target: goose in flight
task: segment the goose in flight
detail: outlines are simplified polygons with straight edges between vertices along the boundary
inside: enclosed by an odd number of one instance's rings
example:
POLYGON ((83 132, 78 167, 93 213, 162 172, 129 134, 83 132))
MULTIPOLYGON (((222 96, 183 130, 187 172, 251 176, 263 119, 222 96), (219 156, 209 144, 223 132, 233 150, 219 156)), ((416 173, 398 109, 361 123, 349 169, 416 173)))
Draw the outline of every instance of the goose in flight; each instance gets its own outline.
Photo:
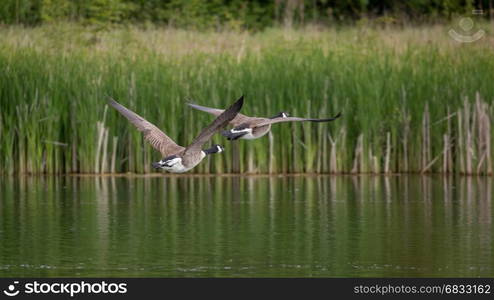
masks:
MULTIPOLYGON (((234 126, 232 129, 223 131, 222 135, 226 136, 228 140, 245 139, 256 139, 262 137, 270 131, 272 124, 283 122, 302 122, 306 121, 315 122, 327 122, 332 121, 340 117, 342 113, 339 113, 332 118, 322 119, 305 118, 293 117, 289 117, 287 113, 281 112, 271 118, 251 117, 238 113, 235 118, 230 121, 230 124, 234 126)), ((190 107, 218 116, 224 112, 225 110, 206 107, 191 103, 187 103, 190 107)))
POLYGON ((152 164, 155 169, 162 169, 174 173, 182 173, 188 171, 198 165, 206 155, 223 152, 224 148, 219 145, 215 145, 208 149, 201 148, 217 131, 225 126, 232 120, 233 120, 243 105, 243 95, 226 110, 221 112, 212 123, 201 131, 199 135, 195 138, 189 146, 183 147, 178 145, 162 131, 154 125, 132 111, 123 106, 110 97, 109 104, 117 110, 134 125, 137 129, 143 133, 144 139, 150 143, 152 147, 159 151, 164 158, 161 160, 152 164))

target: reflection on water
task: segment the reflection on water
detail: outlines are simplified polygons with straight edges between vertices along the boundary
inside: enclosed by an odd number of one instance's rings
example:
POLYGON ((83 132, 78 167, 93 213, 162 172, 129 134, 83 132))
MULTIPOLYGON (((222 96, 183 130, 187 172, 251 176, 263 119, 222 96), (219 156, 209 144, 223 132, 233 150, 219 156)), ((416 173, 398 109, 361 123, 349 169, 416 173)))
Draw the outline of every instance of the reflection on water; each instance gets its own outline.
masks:
POLYGON ((492 186, 492 179, 483 177, 461 177, 457 178, 414 176, 380 177, 364 176, 312 176, 306 177, 70 177, 0 178, 0 276, 82 276, 239 277, 304 277, 308 276, 327 277, 393 276, 397 277, 436 276, 457 277, 494 276, 492 186))

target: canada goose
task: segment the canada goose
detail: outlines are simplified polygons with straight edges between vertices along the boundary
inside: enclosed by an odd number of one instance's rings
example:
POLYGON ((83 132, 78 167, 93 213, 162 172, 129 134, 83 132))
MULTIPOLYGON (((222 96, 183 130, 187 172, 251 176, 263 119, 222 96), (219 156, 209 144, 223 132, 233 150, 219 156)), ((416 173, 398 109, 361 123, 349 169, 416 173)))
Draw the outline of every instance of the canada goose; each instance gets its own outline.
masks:
MULTIPOLYGON (((270 131, 272 124, 283 122, 309 121, 312 122, 327 122, 332 121, 340 117, 342 113, 338 113, 335 117, 324 119, 289 117, 286 112, 281 112, 270 118, 249 117, 239 113, 236 116, 230 123, 234 126, 232 129, 223 131, 222 135, 226 136, 228 140, 245 139, 256 139, 262 137, 270 131)), ((206 107, 191 103, 186 103, 190 106, 195 109, 203 111, 217 116, 223 113, 225 110, 206 107)))
POLYGON ((187 171, 199 164, 206 155, 223 152, 224 148, 219 145, 215 145, 208 149, 202 150, 201 146, 205 143, 221 128, 227 125, 237 114, 240 110, 243 104, 243 95, 226 110, 220 114, 208 127, 204 128, 201 132, 192 142, 187 148, 178 145, 161 130, 135 113, 124 107, 110 97, 109 104, 115 108, 141 131, 144 135, 145 140, 149 142, 156 150, 160 151, 164 158, 158 162, 154 162, 152 166, 157 169, 161 168, 173 173, 182 173, 187 171))

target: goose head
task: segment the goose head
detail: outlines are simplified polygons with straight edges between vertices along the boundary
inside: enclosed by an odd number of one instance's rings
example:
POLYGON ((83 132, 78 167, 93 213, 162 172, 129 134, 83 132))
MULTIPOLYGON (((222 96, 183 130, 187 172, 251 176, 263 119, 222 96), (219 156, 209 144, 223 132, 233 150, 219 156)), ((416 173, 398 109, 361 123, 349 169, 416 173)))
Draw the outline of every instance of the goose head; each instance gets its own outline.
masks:
POLYGON ((285 118, 289 117, 289 114, 286 112, 279 112, 279 113, 269 119, 281 118, 285 118))
POLYGON ((216 144, 209 148, 202 151, 207 155, 210 154, 220 153, 224 151, 224 147, 218 144, 216 144))

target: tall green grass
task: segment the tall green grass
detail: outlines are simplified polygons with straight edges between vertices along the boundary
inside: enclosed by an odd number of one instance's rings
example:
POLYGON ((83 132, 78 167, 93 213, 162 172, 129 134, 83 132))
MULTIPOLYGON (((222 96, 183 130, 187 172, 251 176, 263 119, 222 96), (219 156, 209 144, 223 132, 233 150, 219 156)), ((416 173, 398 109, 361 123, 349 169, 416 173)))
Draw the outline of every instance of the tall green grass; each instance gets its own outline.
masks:
MULTIPOLYGON (((494 91, 494 56, 492 52, 492 37, 470 44, 460 44, 449 38, 446 27, 398 29, 379 29, 347 28, 336 30, 307 29, 298 31, 270 30, 255 34, 230 32, 212 33, 154 29, 144 30, 133 28, 100 32, 68 25, 33 28, 8 27, 0 29, 0 172, 7 174, 20 173, 66 173, 153 172, 150 163, 160 158, 128 121, 106 105, 106 95, 110 95, 160 127, 181 145, 186 145, 213 119, 210 115, 188 108, 184 103, 191 100, 205 106, 224 107, 245 94, 244 114, 269 117, 283 110, 295 116, 327 117, 342 111, 342 118, 328 124, 307 123, 279 124, 273 126, 272 135, 253 141, 238 141, 239 171, 243 173, 284 173, 288 172, 347 173, 439 172, 473 174, 492 174, 492 135, 491 131, 494 91)), ((210 157, 192 171, 199 173, 231 173, 234 166, 230 152, 236 147, 217 134, 211 143, 222 143, 228 152, 210 157)))

